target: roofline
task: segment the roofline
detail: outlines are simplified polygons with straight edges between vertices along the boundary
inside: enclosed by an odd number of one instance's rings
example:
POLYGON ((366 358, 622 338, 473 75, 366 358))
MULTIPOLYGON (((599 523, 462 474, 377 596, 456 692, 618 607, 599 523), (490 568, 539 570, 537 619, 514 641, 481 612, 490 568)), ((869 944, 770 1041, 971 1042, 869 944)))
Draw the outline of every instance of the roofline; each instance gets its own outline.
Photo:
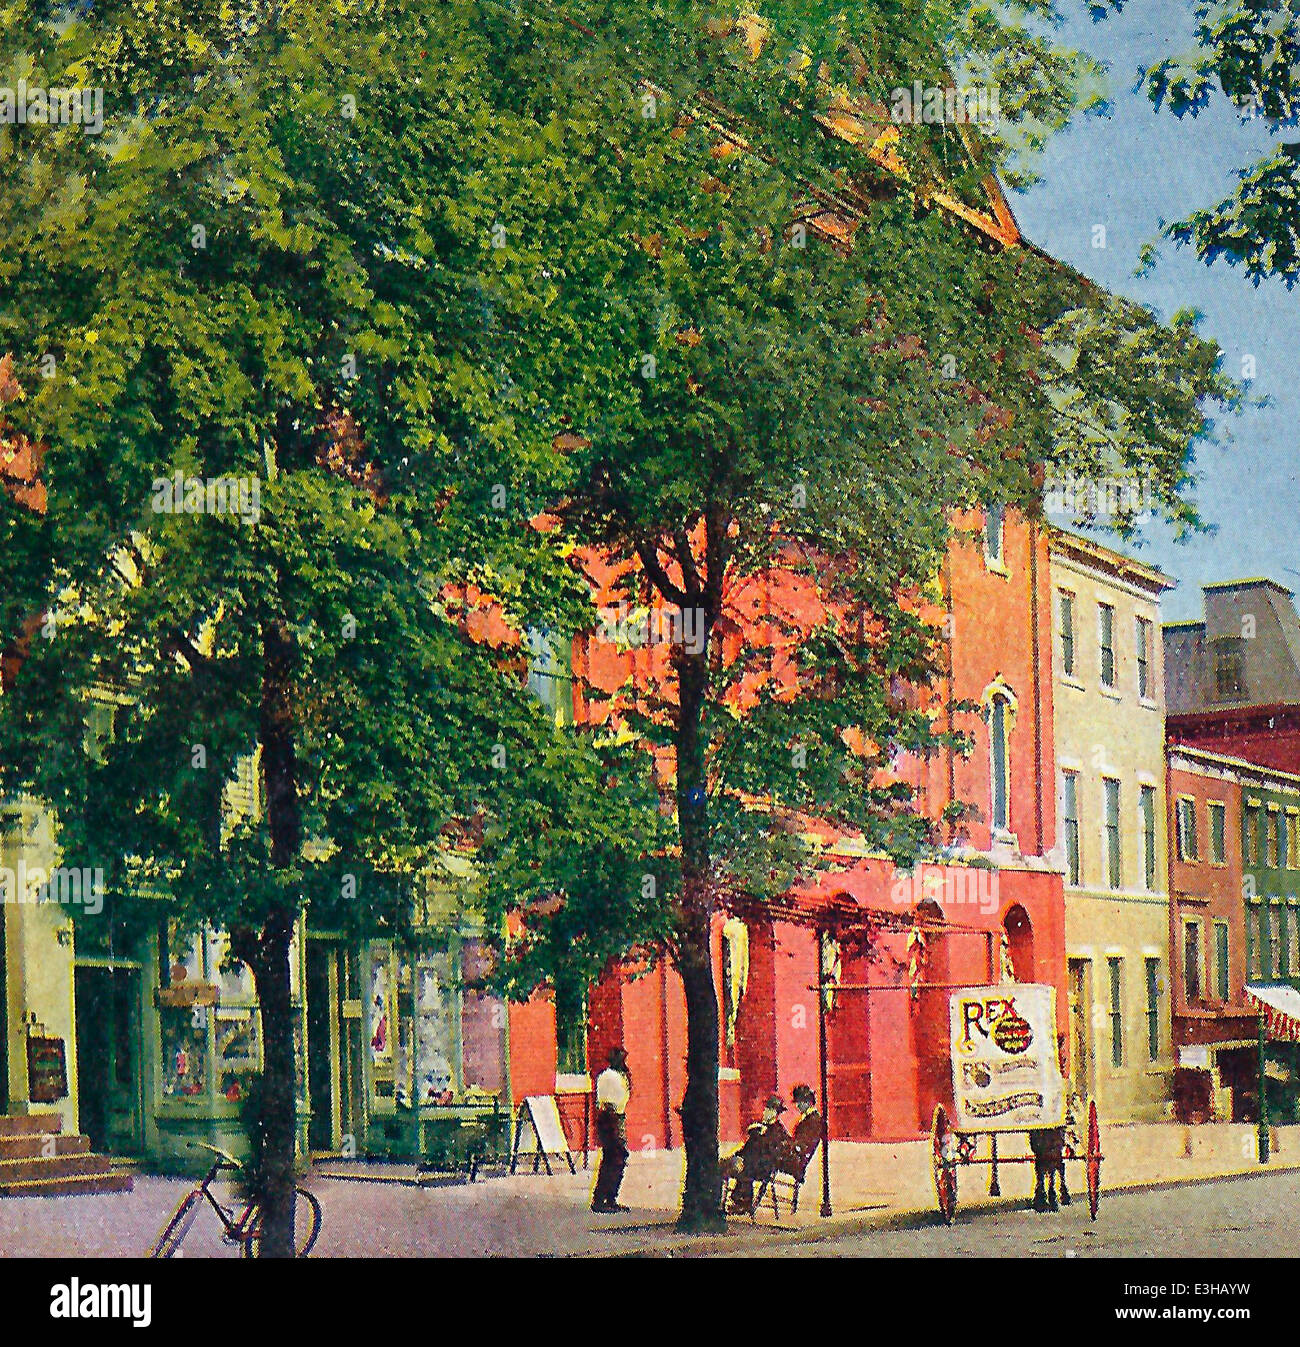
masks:
POLYGON ((1202 585, 1203 593, 1240 588, 1263 586, 1270 587, 1286 595, 1290 598, 1294 597, 1294 592, 1287 588, 1279 582, 1269 577, 1250 577, 1238 579, 1211 583, 1202 585))
POLYGON ((1045 527, 1048 534, 1049 549, 1054 546, 1063 552, 1105 567, 1117 573, 1119 577, 1157 594, 1175 588, 1178 581, 1161 570, 1091 539, 1049 523, 1045 527))
POLYGON ((1166 742, 1166 756, 1180 755, 1212 765, 1250 773, 1291 783, 1300 789, 1300 775, 1235 757, 1174 742, 1166 742))
POLYGON ((1167 622, 1162 624, 1162 629, 1167 630, 1193 628, 1197 628, 1204 629, 1206 625, 1204 619, 1196 620, 1195 619, 1176 622, 1167 622))

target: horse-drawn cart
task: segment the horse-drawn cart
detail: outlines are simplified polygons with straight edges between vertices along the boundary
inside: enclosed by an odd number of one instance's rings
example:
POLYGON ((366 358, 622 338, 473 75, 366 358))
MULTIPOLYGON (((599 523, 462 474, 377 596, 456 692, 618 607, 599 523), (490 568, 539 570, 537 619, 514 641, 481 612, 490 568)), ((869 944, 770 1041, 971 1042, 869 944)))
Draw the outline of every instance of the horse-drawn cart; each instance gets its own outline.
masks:
POLYGON ((999 1164, 1035 1164, 1035 1205, 1056 1209, 1055 1186, 1059 1174, 1063 1202, 1069 1202, 1065 1162, 1083 1161, 1090 1216, 1096 1220, 1100 1190, 1100 1132, 1095 1101, 1089 1101, 1086 1111, 1086 1149, 1075 1131, 1082 1118, 1069 1108, 1066 1084, 1061 1075, 1055 1026, 1055 988, 1040 984, 1013 984, 963 988, 950 996, 950 1019, 954 1112, 952 1121, 942 1103, 936 1107, 932 1126, 933 1170, 938 1209, 945 1224, 951 1223, 956 1212, 959 1167, 986 1164, 991 1167, 989 1195, 1000 1196, 999 1164), (1005 1133, 1028 1133, 1030 1155, 999 1157, 998 1138, 1005 1133), (988 1154, 980 1156, 980 1138, 988 1137, 988 1154))

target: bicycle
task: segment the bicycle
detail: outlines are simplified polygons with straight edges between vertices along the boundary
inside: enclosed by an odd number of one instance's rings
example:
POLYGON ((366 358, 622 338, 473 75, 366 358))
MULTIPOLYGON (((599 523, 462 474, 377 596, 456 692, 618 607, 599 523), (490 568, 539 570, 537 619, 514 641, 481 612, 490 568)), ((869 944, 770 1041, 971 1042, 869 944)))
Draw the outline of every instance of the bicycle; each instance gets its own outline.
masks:
MULTIPOLYGON (((215 1158, 205 1177, 181 1199, 149 1253, 149 1258, 169 1258, 175 1255, 201 1210, 201 1200, 206 1199, 221 1221, 223 1242, 241 1245, 244 1258, 255 1258, 259 1255, 261 1234, 261 1209, 256 1199, 246 1199, 242 1212, 236 1215, 235 1206, 224 1207, 211 1190, 211 1185, 222 1171, 240 1171, 244 1166, 228 1153, 206 1143, 191 1143, 214 1154, 215 1158)), ((319 1234, 322 1221, 321 1208, 316 1196, 300 1187, 296 1189, 294 1241, 296 1256, 303 1257, 309 1253, 319 1234)))

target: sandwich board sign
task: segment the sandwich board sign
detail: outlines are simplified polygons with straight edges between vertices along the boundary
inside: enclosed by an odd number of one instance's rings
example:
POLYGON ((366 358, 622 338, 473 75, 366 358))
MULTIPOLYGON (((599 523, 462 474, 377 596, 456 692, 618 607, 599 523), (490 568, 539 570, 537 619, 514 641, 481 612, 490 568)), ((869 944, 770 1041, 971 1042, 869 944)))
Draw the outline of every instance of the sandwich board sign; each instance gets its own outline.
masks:
POLYGON ((544 1163, 548 1175, 552 1174, 549 1156, 564 1156, 571 1173, 576 1174, 576 1167, 563 1128, 555 1098, 551 1096, 528 1096, 520 1103, 516 1119, 510 1171, 514 1173, 520 1155, 533 1154, 533 1173, 538 1172, 539 1163, 544 1163))
POLYGON ((1011 983, 995 986, 975 986, 957 990, 950 997, 950 1031, 956 1131, 986 1132, 1058 1127, 1065 1123, 1065 1086, 1060 1073, 1055 1020, 1056 989, 1046 984, 1011 983))

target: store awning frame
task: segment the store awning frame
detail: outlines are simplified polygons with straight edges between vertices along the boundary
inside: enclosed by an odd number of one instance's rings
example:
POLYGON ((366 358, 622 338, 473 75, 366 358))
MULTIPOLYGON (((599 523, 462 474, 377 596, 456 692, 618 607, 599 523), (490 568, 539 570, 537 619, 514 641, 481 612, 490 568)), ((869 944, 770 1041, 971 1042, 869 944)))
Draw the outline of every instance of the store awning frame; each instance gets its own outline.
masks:
POLYGON ((1277 1041, 1300 1042, 1300 990, 1287 984, 1273 985, 1248 985, 1245 989, 1247 1003, 1261 1016, 1269 1039, 1277 1041))

